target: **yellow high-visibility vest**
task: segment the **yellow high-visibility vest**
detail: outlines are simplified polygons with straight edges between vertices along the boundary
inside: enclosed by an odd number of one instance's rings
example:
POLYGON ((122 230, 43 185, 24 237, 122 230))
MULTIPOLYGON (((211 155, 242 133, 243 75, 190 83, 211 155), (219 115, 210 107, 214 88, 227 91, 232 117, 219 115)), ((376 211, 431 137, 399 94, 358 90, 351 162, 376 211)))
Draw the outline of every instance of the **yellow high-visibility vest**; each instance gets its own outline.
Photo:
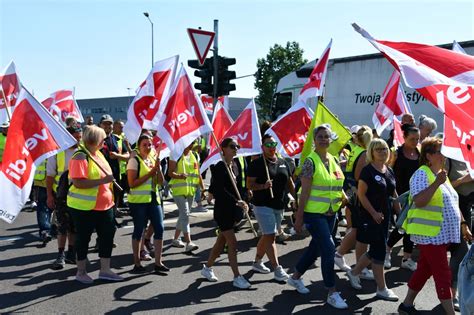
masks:
POLYGON ((314 165, 314 170, 310 195, 305 207, 304 211, 310 213, 325 213, 332 209, 333 212, 338 211, 341 205, 343 193, 342 192, 344 177, 343 172, 333 156, 328 153, 329 157, 329 173, 318 154, 312 151, 308 157, 308 158, 312 160, 314 165))
POLYGON ((173 196, 194 196, 195 192, 198 187, 199 183, 199 167, 198 162, 194 154, 190 150, 189 155, 189 161, 187 161, 183 155, 177 162, 177 167, 175 173, 181 174, 185 173, 188 177, 185 179, 178 179, 174 178, 170 180, 169 185, 171 188, 173 196))
POLYGON ((59 180, 61 176, 65 171, 66 165, 66 158, 65 151, 62 151, 57 154, 56 159, 57 166, 56 169, 56 175, 54 179, 53 187, 53 191, 56 192, 57 192, 57 188, 59 183, 59 180))
MULTIPOLYGON (((443 213, 444 203, 441 189, 439 186, 426 206, 417 208, 413 202, 413 207, 408 210, 407 216, 401 227, 406 231, 407 234, 412 234, 424 236, 435 236, 439 234, 443 221, 443 213)), ((419 168, 427 175, 429 184, 430 186, 436 179, 436 177, 428 166, 424 165, 419 168)), ((445 181, 451 186, 449 179, 445 181)))
MULTIPOLYGON (((158 184, 153 190, 153 180, 150 176, 145 182, 138 186, 133 188, 130 188, 130 192, 128 194, 128 199, 129 203, 150 203, 152 200, 152 192, 155 191, 156 195, 156 200, 159 205, 161 203, 158 190, 158 184)), ((146 164, 139 154, 137 154, 136 157, 138 161, 139 165, 139 170, 138 179, 146 175, 150 172, 151 168, 146 164)))

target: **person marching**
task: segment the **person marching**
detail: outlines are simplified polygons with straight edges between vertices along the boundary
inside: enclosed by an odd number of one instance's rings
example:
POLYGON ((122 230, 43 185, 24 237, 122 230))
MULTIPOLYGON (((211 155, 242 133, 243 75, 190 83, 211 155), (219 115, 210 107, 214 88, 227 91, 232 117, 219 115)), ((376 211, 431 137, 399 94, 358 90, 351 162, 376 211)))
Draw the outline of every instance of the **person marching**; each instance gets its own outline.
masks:
POLYGON ((196 244, 192 242, 190 230, 189 217, 194 195, 198 186, 200 186, 203 191, 204 189, 202 179, 199 173, 199 165, 196 157, 191 151, 194 145, 194 141, 185 149, 182 155, 177 161, 169 160, 168 174, 171 178, 169 184, 171 188, 174 200, 178 206, 179 216, 178 220, 176 224, 176 229, 172 243, 172 247, 185 248, 185 252, 191 252, 199 248, 196 244), (184 237, 184 243, 180 237, 182 232, 184 237))
POLYGON ((272 136, 265 134, 262 138, 262 145, 263 155, 251 162, 248 168, 247 186, 253 193, 254 213, 259 225, 262 235, 257 245, 257 250, 252 269, 257 272, 266 274, 270 273, 270 269, 262 262, 262 258, 266 254, 274 270, 274 279, 278 281, 286 281, 289 277, 281 265, 279 264, 276 243, 276 239, 277 227, 283 216, 285 195, 287 188, 294 197, 295 195, 295 187, 290 172, 290 168, 287 162, 283 159, 277 157, 276 152, 277 143, 272 136), (268 174, 266 169, 268 165, 268 174))
POLYGON ((127 176, 130 189, 128 196, 128 200, 134 224, 134 230, 132 236, 132 245, 134 264, 133 272, 144 272, 145 268, 141 265, 139 251, 140 243, 146 222, 150 220, 154 230, 155 272, 166 272, 170 269, 162 263, 163 234, 164 230, 163 215, 158 189, 163 182, 163 176, 159 159, 155 159, 151 157, 152 145, 152 138, 146 134, 142 134, 137 141, 137 153, 129 161, 127 167, 127 176))
POLYGON ((336 309, 347 309, 348 305, 336 290, 334 264, 335 245, 331 233, 336 223, 336 212, 348 201, 343 189, 344 176, 337 159, 327 151, 330 144, 332 132, 327 125, 322 125, 313 129, 315 150, 311 152, 303 164, 301 175, 301 192, 296 216, 295 229, 300 233, 304 223, 307 230, 311 233, 312 239, 296 266, 296 270, 288 281, 288 284, 296 288, 299 293, 306 294, 310 292, 304 285, 302 276, 315 261, 318 255, 321 254, 321 267, 324 284, 328 290, 327 303, 336 309))
POLYGON ((242 289, 247 289, 252 285, 240 274, 237 262, 237 241, 234 230, 235 224, 241 221, 243 217, 243 211, 248 211, 248 206, 244 201, 239 199, 239 197, 235 191, 232 181, 234 181, 241 197, 244 192, 246 186, 242 186, 242 182, 237 181, 237 178, 242 175, 238 159, 234 159, 240 146, 231 138, 225 138, 221 143, 221 148, 223 152, 225 161, 221 161, 212 168, 212 178, 213 180, 209 189, 215 198, 214 212, 214 218, 220 231, 218 235, 215 243, 211 251, 207 262, 201 271, 201 275, 209 281, 214 282, 218 281, 212 267, 227 243, 227 252, 231 268, 234 275, 233 286, 242 289), (233 178, 231 179, 224 163, 228 165, 233 178))
POLYGON ((67 203, 77 232, 76 237, 77 269, 76 280, 85 284, 93 284, 93 279, 87 274, 86 267, 88 247, 93 231, 97 231, 100 262, 99 280, 120 281, 124 279, 110 270, 110 260, 115 232, 113 191, 111 185, 114 180, 111 169, 106 159, 99 150, 103 147, 106 134, 103 129, 96 126, 89 126, 84 129, 83 138, 84 147, 77 151, 72 157, 69 164, 69 177, 72 182, 67 198, 67 203))

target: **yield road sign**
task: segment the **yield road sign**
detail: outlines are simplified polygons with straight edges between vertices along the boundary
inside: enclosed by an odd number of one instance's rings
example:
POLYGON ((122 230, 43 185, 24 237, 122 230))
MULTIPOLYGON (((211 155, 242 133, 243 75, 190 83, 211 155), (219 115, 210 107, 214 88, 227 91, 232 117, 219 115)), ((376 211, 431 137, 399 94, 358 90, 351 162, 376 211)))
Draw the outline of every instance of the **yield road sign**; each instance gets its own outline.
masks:
POLYGON ((188 28, 187 31, 190 38, 200 64, 203 65, 207 54, 209 50, 215 35, 215 32, 206 31, 198 29, 194 29, 188 28))

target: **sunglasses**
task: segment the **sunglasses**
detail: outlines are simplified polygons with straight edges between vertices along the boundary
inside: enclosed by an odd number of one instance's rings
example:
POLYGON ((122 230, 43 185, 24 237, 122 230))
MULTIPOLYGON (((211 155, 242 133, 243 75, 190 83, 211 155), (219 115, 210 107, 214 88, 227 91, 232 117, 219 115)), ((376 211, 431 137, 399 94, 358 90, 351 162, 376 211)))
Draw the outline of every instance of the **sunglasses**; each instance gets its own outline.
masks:
POLYGON ((241 149, 240 148, 240 146, 235 144, 232 144, 228 145, 228 148, 235 150, 241 149))
POLYGON ((262 145, 268 148, 276 148, 278 144, 277 142, 268 142, 266 143, 265 143, 262 145))

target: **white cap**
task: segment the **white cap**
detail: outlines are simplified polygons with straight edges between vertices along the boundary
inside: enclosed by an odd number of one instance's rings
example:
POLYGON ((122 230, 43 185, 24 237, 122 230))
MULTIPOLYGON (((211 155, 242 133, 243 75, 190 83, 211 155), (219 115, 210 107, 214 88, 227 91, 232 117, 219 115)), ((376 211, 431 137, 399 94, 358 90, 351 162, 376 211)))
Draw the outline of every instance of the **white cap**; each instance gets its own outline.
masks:
POLYGON ((350 132, 353 133, 357 133, 361 127, 362 126, 357 125, 353 125, 350 129, 350 132))
POLYGON ((10 124, 9 122, 5 122, 1 124, 3 125, 0 126, 2 128, 9 128, 10 124))

